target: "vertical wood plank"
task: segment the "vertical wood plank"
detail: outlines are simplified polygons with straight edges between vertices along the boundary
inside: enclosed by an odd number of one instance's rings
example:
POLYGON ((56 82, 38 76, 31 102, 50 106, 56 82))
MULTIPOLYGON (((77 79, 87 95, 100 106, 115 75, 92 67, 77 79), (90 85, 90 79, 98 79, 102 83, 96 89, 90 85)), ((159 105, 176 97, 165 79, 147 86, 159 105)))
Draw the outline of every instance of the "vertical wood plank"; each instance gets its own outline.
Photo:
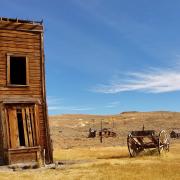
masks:
POLYGON ((29 146, 32 147, 33 145, 32 132, 30 118, 29 107, 26 107, 26 115, 27 129, 27 133, 29 141, 29 146))
POLYGON ((9 138, 9 127, 7 122, 8 120, 6 116, 7 112, 6 114, 6 110, 4 106, 3 105, 2 103, 1 106, 1 110, 0 108, 1 114, 2 129, 2 137, 3 145, 3 149, 6 149, 10 147, 9 141, 10 143, 9 138))
POLYGON ((27 146, 28 148, 29 144, 28 136, 27 129, 27 125, 26 118, 26 114, 25 110, 27 109, 23 108, 22 109, 22 114, 23 122, 24 134, 25 142, 25 146, 27 146))
POLYGON ((8 137, 7 141, 8 147, 6 148, 10 148, 11 147, 11 143, 10 132, 9 120, 8 111, 6 107, 4 110, 5 121, 7 134, 7 139, 8 137))
POLYGON ((40 145, 40 134, 39 127, 40 129, 39 124, 39 112, 38 105, 35 105, 35 123, 36 129, 35 127, 36 131, 37 143, 37 145, 40 145))
POLYGON ((32 107, 30 107, 30 116, 31 120, 32 134, 33 142, 33 146, 36 146, 37 145, 36 136, 35 122, 34 113, 34 108, 32 107))
POLYGON ((2 109, 1 105, 3 104, 0 103, 0 121, 1 119, 0 124, 0 157, 3 157, 3 135, 4 133, 3 134, 2 120, 1 121, 2 117, 2 110, 1 109, 2 109))
POLYGON ((19 147, 19 137, 18 128, 17 115, 16 110, 13 106, 13 108, 8 108, 8 109, 7 113, 8 111, 9 121, 10 136, 11 140, 11 148, 15 148, 19 147))
POLYGON ((29 85, 29 61, 27 55, 26 58, 26 85, 29 85))
POLYGON ((10 57, 11 56, 7 55, 7 84, 8 84, 12 83, 10 81, 10 57))
POLYGON ((40 150, 38 150, 36 155, 37 157, 38 166, 41 167, 42 167, 44 163, 43 162, 40 150))

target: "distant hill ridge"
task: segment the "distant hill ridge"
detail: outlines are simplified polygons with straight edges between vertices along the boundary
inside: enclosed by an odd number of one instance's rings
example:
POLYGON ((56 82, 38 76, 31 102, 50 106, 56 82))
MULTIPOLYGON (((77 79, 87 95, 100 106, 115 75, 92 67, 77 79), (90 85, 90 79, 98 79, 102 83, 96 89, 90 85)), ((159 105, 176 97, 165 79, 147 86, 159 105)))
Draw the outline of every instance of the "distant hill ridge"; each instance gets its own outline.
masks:
POLYGON ((104 117, 115 116, 127 114, 139 114, 137 113, 142 114, 148 114, 159 113, 157 114, 161 113, 165 113, 169 114, 174 113, 180 113, 180 112, 166 111, 148 111, 150 112, 146 111, 147 112, 139 111, 123 111, 125 112, 121 112, 118 114, 112 114, 104 115, 96 114, 98 115, 94 114, 63 114, 51 115, 48 116, 52 117, 93 117, 91 118, 96 117, 102 117, 102 118, 104 117))

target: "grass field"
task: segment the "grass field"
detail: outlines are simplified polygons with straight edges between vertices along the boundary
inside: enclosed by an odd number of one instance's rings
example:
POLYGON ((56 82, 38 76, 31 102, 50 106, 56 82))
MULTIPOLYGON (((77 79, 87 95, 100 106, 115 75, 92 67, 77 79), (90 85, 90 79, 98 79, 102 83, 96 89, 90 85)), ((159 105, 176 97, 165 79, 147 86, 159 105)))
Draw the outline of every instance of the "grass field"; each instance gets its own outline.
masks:
POLYGON ((155 180, 176 180, 180 179, 180 144, 176 143, 171 146, 171 150, 169 153, 158 156, 157 154, 153 155, 144 155, 139 157, 133 158, 129 158, 128 152, 126 147, 103 147, 85 148, 63 149, 55 150, 54 155, 55 159, 63 163, 63 165, 58 165, 57 169, 51 169, 43 168, 34 170, 14 171, 16 172, 6 171, 0 171, 0 179, 11 179, 15 180, 20 179, 57 179, 64 180, 95 179, 101 180, 124 179, 126 180, 131 179, 140 180, 138 179, 155 180))
POLYGON ((180 180, 180 140, 171 140, 170 152, 160 156, 156 153, 152 154, 148 152, 144 155, 134 158, 129 158, 126 142, 129 131, 142 129, 142 125, 145 125, 145 129, 152 129, 157 131, 164 129, 169 132, 173 129, 180 128, 180 113, 168 112, 151 112, 147 113, 137 112, 131 112, 129 113, 124 113, 112 116, 82 115, 65 115, 51 116, 50 121, 51 135, 54 147, 54 160, 61 163, 53 169, 47 167, 31 170, 27 170, 11 171, 6 168, 0 167, 0 180, 8 179, 13 180, 35 180, 42 179, 53 180, 57 179, 62 180, 106 180, 144 180, 180 180), (89 128, 92 127, 98 131, 100 128, 100 123, 103 118, 103 127, 111 128, 114 120, 114 126, 113 130, 117 133, 117 138, 103 138, 103 143, 100 144, 99 137, 93 138, 87 138, 89 128))

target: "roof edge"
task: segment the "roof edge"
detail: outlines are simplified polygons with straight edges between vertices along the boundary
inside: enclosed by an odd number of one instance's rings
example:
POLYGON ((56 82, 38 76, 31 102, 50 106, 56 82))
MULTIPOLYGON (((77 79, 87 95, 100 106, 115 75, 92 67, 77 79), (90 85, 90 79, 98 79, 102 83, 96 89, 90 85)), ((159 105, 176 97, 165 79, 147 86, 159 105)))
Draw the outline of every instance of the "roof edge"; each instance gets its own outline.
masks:
POLYGON ((39 21, 29 20, 16 18, 12 18, 0 17, 0 21, 11 22, 24 23, 28 24, 43 25, 43 20, 39 21))

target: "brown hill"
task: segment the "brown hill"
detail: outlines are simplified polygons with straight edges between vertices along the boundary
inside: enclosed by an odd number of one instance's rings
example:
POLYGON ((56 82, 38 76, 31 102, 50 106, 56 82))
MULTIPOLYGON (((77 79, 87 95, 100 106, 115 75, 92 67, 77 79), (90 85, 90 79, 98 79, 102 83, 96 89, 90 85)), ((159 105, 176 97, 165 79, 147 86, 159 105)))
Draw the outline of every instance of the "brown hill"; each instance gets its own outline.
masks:
POLYGON ((55 148, 63 148, 82 147, 105 146, 111 146, 126 145, 126 138, 129 131, 136 130, 141 130, 144 124, 145 129, 152 129, 158 131, 164 129, 170 132, 173 128, 174 129, 180 128, 180 112, 169 112, 159 111, 157 112, 126 112, 116 115, 110 115, 106 116, 98 115, 86 115, 80 114, 70 115, 66 114, 62 115, 50 116, 50 126, 53 143, 55 148), (93 138, 87 138, 89 129, 90 128, 96 129, 99 132, 101 125, 101 119, 102 121, 103 128, 110 128, 117 133, 117 138, 104 138, 102 143, 100 143, 99 137, 93 138))

